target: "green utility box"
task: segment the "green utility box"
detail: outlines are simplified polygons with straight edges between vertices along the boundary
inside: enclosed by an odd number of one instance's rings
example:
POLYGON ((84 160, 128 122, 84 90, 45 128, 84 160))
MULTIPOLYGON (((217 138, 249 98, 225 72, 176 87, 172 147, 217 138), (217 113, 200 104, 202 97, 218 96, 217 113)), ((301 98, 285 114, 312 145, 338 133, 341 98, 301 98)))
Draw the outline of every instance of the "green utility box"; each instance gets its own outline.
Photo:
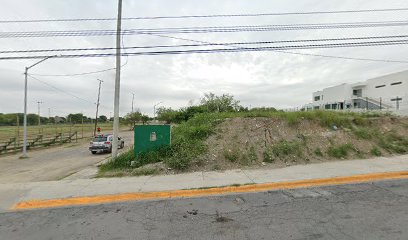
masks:
POLYGON ((136 125, 134 129, 134 151, 136 156, 141 153, 145 152, 164 146, 170 146, 171 142, 171 125, 136 125))

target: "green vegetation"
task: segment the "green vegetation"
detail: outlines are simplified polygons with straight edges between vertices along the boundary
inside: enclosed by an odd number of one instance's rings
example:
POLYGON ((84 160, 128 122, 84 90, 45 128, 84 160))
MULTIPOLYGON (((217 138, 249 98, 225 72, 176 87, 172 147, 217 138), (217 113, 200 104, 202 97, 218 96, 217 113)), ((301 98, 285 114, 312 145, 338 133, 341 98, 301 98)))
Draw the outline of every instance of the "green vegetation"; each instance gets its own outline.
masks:
POLYGON ((257 161, 258 159, 258 155, 257 157, 256 151, 254 146, 251 146, 247 151, 243 153, 241 157, 240 162, 243 165, 250 165, 252 163, 257 161))
MULTIPOLYGON (((162 162, 172 169, 179 170, 187 170, 194 163, 196 167, 203 163, 202 159, 208 151, 208 147, 205 142, 211 134, 215 134, 217 125, 227 119, 236 118, 270 118, 279 119, 288 124, 290 128, 296 128, 301 121, 309 121, 318 124, 325 129, 350 129, 355 137, 364 140, 377 141, 378 146, 390 152, 403 153, 408 151, 408 142, 407 137, 402 137, 396 134, 379 134, 379 130, 371 127, 372 119, 384 116, 377 114, 366 114, 347 112, 323 111, 291 112, 278 111, 273 108, 266 108, 248 109, 243 107, 230 95, 226 94, 219 96, 210 93, 205 95, 198 105, 175 110, 165 107, 157 109, 158 119, 171 123, 178 123, 172 129, 172 146, 158 149, 134 157, 133 150, 123 154, 114 160, 102 166, 100 171, 115 171, 119 169, 135 169, 150 163, 162 162)), ((302 158, 310 143, 305 135, 298 133, 298 140, 287 140, 283 139, 266 147, 262 154, 262 161, 271 163, 277 160, 283 160, 294 157, 302 158)), ((220 151, 226 161, 247 165, 259 161, 257 151, 260 146, 256 145, 244 146, 239 145, 239 135, 231 135, 229 144, 220 151)), ((335 137, 326 137, 332 146, 326 149, 314 146, 314 155, 321 157, 327 152, 328 157, 341 158, 347 158, 351 150, 357 157, 363 157, 363 153, 356 149, 350 144, 344 144, 337 146, 335 137)), ((218 132, 214 139, 220 141, 224 140, 222 133, 218 132)), ((376 156, 382 152, 378 149, 368 152, 376 156)), ((214 164, 214 169, 221 169, 220 165, 214 164)), ((242 128, 248 130, 248 125, 242 128)))
POLYGON ((302 149, 302 145, 301 143, 297 141, 292 141, 282 140, 269 147, 264 151, 263 157, 265 162, 273 162, 278 158, 284 158, 289 155, 295 155, 301 158, 303 154, 302 149))
POLYGON ((359 139, 363 139, 368 140, 372 138, 372 134, 368 128, 353 128, 353 132, 359 139))
POLYGON ((370 151, 371 154, 375 156, 381 156, 382 155, 381 151, 378 147, 374 146, 370 151))
POLYGON ((223 154, 225 158, 226 159, 230 161, 231 162, 236 162, 238 161, 240 156, 240 152, 238 148, 228 149, 224 148, 223 154))
POLYGON ((408 136, 401 136, 397 134, 394 132, 390 132, 390 133, 378 135, 378 145, 385 150, 391 153, 394 153, 403 154, 408 152, 408 136))
POLYGON ((317 156, 322 157, 323 155, 323 154, 320 148, 316 148, 314 151, 314 154, 317 156))
POLYGON ((350 150, 354 150, 353 146, 350 144, 343 144, 341 145, 336 147, 334 146, 330 146, 327 151, 328 155, 337 158, 345 158, 347 157, 350 150))

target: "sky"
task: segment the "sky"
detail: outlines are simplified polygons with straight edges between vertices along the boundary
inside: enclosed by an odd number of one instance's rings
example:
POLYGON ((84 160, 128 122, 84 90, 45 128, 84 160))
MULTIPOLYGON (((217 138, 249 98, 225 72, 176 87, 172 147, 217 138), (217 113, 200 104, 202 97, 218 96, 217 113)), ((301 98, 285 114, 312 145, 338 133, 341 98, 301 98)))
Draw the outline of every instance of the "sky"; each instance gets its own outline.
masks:
MULTIPOLYGON (((132 97, 134 93, 134 108, 152 117, 154 105, 169 107, 175 109, 197 103, 204 93, 231 94, 245 107, 269 106, 282 109, 298 107, 311 102, 312 92, 338 84, 356 82, 383 75, 408 69, 408 64, 336 59, 269 51, 265 52, 249 52, 122 57, 123 64, 121 81, 120 110, 121 117, 131 111, 132 97)), ((106 58, 50 59, 31 69, 29 73, 35 78, 29 78, 28 95, 28 113, 37 113, 39 101, 42 116, 65 116, 69 113, 82 113, 92 117, 95 113, 98 88, 98 79, 102 79, 100 115, 113 116, 113 106, 115 71, 87 75, 66 77, 41 75, 60 75, 99 71, 115 67, 115 57, 106 58)), ((384 1, 380 0, 333 0, 327 1, 305 0, 205 0, 153 0, 147 1, 123 0, 123 17, 199 15, 351 10, 364 9, 407 8, 408 4, 405 0, 384 1)), ((397 12, 301 15, 223 18, 136 20, 123 22, 123 29, 146 28, 292 24, 372 21, 407 21, 407 11, 397 12)), ((0 20, 60 19, 65 18, 115 18, 117 13, 117 0, 1 0, 0 20)), ((351 37, 401 35, 408 33, 407 26, 397 27, 288 31, 190 34, 174 34, 169 36, 213 43, 351 37)), ((0 60, 0 93, 3 99, 0 103, 0 113, 23 112, 24 90, 24 69, 38 60, 0 60)), ((0 51, 9 50, 68 48, 115 47, 115 36, 83 37, 23 38, 0 38, 0 51)), ((295 53, 318 54, 347 57, 383 59, 408 61, 407 45, 301 50, 290 50, 295 53)), ((86 22, 18 23, 0 24, 0 32, 103 29, 115 30, 115 21, 101 22, 86 22)), ((123 37, 123 46, 141 46, 190 44, 195 42, 161 36, 145 35, 129 35, 123 37)))

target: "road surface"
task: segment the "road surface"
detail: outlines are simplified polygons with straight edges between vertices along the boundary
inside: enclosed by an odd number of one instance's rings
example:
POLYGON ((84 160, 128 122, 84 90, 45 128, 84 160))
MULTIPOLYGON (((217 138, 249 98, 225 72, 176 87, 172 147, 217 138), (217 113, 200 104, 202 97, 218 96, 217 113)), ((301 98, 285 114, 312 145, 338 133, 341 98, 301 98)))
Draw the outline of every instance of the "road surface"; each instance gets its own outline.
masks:
MULTIPOLYGON (((110 156, 108 153, 92 155, 88 149, 89 142, 85 141, 68 144, 56 147, 28 152, 29 158, 27 159, 19 159, 20 154, 0 157, 0 183, 8 183, 27 182, 42 181, 59 180, 64 178, 81 170, 94 165, 110 156)), ((127 131, 120 134, 125 140, 125 148, 133 145, 133 132, 127 131)))
POLYGON ((41 239, 158 239, 266 239, 321 240, 348 239, 385 239, 389 240, 408 239, 408 180, 395 180, 372 183, 332 186, 304 189, 272 191, 268 192, 198 198, 132 202, 87 206, 37 210, 5 213, 0 213, 0 239, 15 240, 28 239, 32 240, 41 239))

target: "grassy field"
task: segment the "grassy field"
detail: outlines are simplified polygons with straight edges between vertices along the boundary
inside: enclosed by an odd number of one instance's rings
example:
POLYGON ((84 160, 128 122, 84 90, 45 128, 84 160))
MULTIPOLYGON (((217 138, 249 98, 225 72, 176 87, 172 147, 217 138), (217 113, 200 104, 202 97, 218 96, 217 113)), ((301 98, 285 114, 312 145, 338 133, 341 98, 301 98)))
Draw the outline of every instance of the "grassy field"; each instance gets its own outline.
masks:
MULTIPOLYGON (((53 136, 59 133, 67 134, 71 132, 72 133, 76 131, 78 132, 78 138, 87 137, 92 137, 94 129, 94 124, 75 124, 71 125, 67 124, 58 124, 54 125, 50 124, 51 125, 32 126, 28 126, 27 130, 27 134, 29 139, 34 138, 40 134, 47 136, 53 136)), ((16 126, 0 126, 0 142, 8 141, 11 138, 17 138, 22 139, 23 133, 23 128, 21 125, 18 129, 16 126)), ((112 130, 112 123, 103 123, 97 125, 102 128, 102 132, 108 132, 112 130)))

